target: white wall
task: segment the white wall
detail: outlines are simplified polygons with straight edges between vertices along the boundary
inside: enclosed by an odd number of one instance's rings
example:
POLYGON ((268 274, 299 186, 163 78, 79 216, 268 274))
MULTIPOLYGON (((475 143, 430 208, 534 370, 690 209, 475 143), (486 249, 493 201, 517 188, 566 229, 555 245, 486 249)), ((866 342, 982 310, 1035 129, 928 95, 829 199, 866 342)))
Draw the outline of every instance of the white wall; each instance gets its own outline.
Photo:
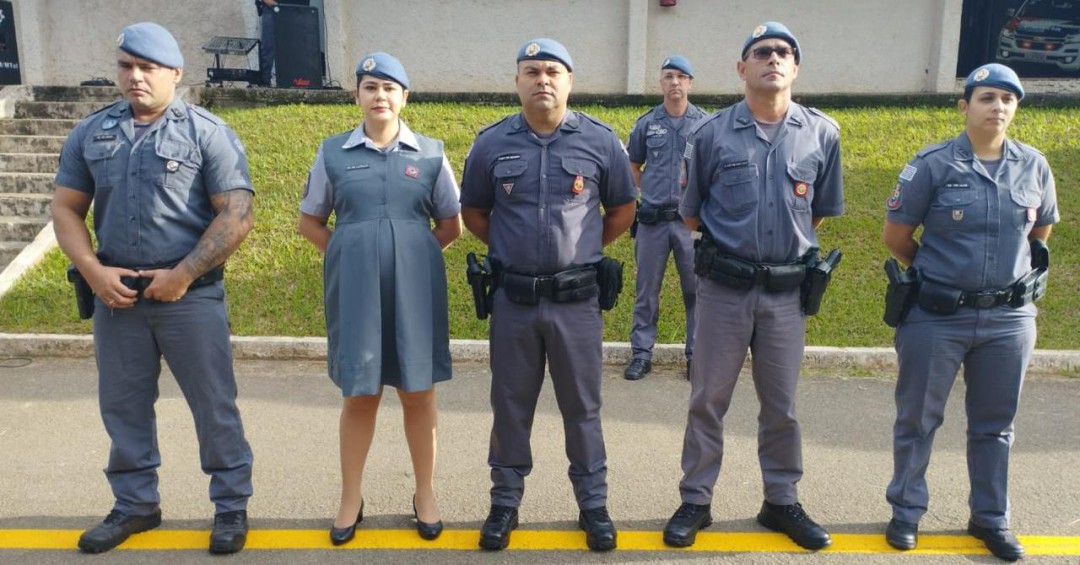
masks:
MULTIPOLYGON (((575 63, 575 91, 593 93, 658 93, 658 67, 668 54, 678 52, 690 58, 696 69, 695 93, 734 94, 742 90, 734 67, 746 35, 763 20, 783 21, 799 39, 805 55, 795 91, 806 93, 880 93, 953 91, 962 0, 680 0, 676 7, 663 8, 654 0, 324 0, 330 75, 348 89, 359 57, 368 51, 385 50, 402 59, 416 91, 463 92, 510 92, 516 52, 525 41, 535 37, 555 37, 567 46, 575 63)), ((115 76, 113 51, 120 28, 129 23, 151 19, 170 29, 180 42, 187 63, 185 84, 201 84, 213 59, 200 48, 213 35, 258 37, 253 0, 14 0, 24 81, 34 84, 74 84, 92 76, 115 76)), ((244 66, 240 58, 229 60, 229 66, 244 66)))

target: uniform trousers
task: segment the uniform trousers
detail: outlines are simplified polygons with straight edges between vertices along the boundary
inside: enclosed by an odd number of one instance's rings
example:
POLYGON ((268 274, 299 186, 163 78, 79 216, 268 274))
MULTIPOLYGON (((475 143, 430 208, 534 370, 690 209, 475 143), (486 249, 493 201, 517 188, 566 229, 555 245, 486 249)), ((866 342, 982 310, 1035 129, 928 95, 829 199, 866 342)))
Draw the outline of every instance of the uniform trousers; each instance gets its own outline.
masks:
POLYGON ((694 272, 694 250, 690 231, 680 220, 649 225, 639 223, 635 240, 635 258, 637 266, 636 283, 636 293, 630 340, 634 358, 651 359, 653 347, 657 338, 657 326, 660 310, 660 296, 669 254, 674 254, 676 268, 679 276, 686 317, 686 333, 685 356, 689 359, 693 356, 696 279, 694 272))
POLYGON ((965 403, 967 419, 967 460, 970 485, 969 504, 972 521, 983 527, 997 529, 1008 527, 1009 505, 1007 494, 1009 458, 1013 437, 1013 424, 1017 411, 1023 379, 1034 348, 1036 337, 1034 305, 1018 309, 1005 306, 986 310, 963 308, 951 316, 934 315, 914 306, 905 322, 896 331, 894 340, 900 366, 895 395, 897 416, 894 428, 894 474, 886 493, 896 519, 917 524, 928 508, 929 494, 925 477, 936 432, 943 422, 946 402, 960 367, 964 365, 965 403))
POLYGON ((154 404, 159 396, 158 380, 163 355, 193 414, 203 472, 211 476, 209 493, 218 513, 245 509, 251 493, 252 452, 246 439, 236 402, 237 393, 222 282, 191 290, 177 303, 163 303, 142 299, 132 308, 111 310, 97 298, 94 316, 94 342, 99 374, 99 403, 103 422, 111 441, 110 456, 105 472, 116 500, 114 509, 129 514, 143 515, 151 513, 159 506, 157 469, 160 465, 154 404))
POLYGON ((547 363, 556 399, 563 419, 566 455, 569 461, 568 473, 580 509, 585 510, 605 506, 607 502, 606 455, 601 422, 602 336, 603 322, 596 298, 568 303, 554 303, 544 297, 534 306, 516 304, 509 301, 501 290, 496 290, 490 324, 491 402, 494 418, 490 441, 489 460, 492 481, 491 504, 518 507, 524 494, 524 480, 533 466, 530 437, 537 402, 543 383, 547 363))
POLYGON ((760 406, 758 418, 758 455, 763 479, 765 501, 784 506, 798 501, 796 483, 802 478, 801 435, 795 412, 796 387, 804 349, 806 317, 802 314, 799 290, 768 294, 760 285, 746 291, 730 289, 704 277, 698 277, 695 333, 698 345, 691 371, 691 391, 682 457, 683 477, 679 485, 682 502, 701 505, 710 504, 723 459, 723 419, 729 407, 735 385, 749 348, 752 355, 752 376, 760 406))

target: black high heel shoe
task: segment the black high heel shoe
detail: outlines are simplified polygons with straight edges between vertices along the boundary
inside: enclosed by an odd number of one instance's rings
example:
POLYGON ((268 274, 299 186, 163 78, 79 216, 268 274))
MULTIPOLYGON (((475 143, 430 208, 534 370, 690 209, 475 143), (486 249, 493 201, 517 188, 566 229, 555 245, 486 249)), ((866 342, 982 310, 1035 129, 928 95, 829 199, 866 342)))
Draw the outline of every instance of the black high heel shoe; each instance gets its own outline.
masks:
POLYGON ((441 520, 435 523, 426 523, 419 520, 415 502, 415 494, 413 500, 414 518, 416 521, 417 530, 420 537, 426 540, 434 540, 439 537, 443 530, 443 523, 441 520))
POLYGON ((330 530, 330 538, 333 545, 337 546, 345 544, 354 539, 357 525, 363 521, 363 514, 364 502, 362 498, 360 509, 356 521, 350 526, 343 528, 337 528, 332 526, 330 530))

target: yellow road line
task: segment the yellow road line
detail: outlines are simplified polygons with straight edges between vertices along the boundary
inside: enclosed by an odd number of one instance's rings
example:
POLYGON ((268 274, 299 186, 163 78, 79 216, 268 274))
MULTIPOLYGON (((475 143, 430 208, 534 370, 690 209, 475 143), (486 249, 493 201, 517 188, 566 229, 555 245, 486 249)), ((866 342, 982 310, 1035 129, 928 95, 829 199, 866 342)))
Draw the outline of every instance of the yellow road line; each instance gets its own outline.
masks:
MULTIPOLYGON (((326 530, 260 530, 249 532, 246 548, 270 550, 315 549, 405 549, 478 550, 478 532, 474 530, 447 530, 435 541, 422 541, 414 530, 358 530, 356 538, 348 544, 337 547, 331 545, 326 530)), ((784 535, 773 533, 699 533, 694 547, 678 550, 665 546, 660 532, 620 531, 618 537, 619 551, 674 551, 742 553, 747 552, 804 552, 784 535)), ((118 549, 141 550, 173 550, 204 549, 208 546, 209 530, 159 530, 133 535, 118 549)), ((81 530, 10 530, 0 530, 0 549, 43 549, 66 550, 75 549, 81 530)), ((584 535, 581 531, 520 530, 513 533, 509 550, 587 550, 584 535)), ((919 548, 904 554, 953 554, 966 555, 989 554, 982 543, 970 536, 936 535, 922 534, 919 538, 919 548)), ((1019 536, 1029 555, 1080 556, 1080 536, 1019 536)), ((881 534, 834 534, 832 546, 822 553, 900 553, 888 546, 881 534)))

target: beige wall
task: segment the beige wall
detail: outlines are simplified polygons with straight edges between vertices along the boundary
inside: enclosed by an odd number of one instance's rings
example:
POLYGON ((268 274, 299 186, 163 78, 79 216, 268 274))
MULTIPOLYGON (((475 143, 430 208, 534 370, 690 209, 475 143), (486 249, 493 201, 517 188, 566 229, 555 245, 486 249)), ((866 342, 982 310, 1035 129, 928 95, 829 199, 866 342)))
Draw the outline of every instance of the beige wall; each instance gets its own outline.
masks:
MULTIPOLYGON (((806 93, 880 93, 949 91, 953 90, 962 0, 772 0, 681 0, 675 8, 664 8, 653 0, 324 0, 330 76, 348 89, 360 54, 383 49, 403 60, 415 90, 447 92, 510 92, 516 51, 525 40, 543 36, 557 38, 567 46, 575 62, 575 91, 595 93, 657 93, 658 66, 669 53, 680 52, 696 66, 696 93, 736 93, 742 90, 734 67, 746 35, 762 21, 773 19, 787 23, 803 45, 804 59, 795 90, 806 93)), ((180 43, 186 60, 185 84, 201 84, 213 59, 200 48, 213 35, 257 37, 257 23, 251 0, 15 0, 24 81, 31 84, 74 84, 92 76, 114 76, 112 53, 119 30, 127 23, 151 19, 172 30, 180 43)), ((228 66, 243 66, 245 61, 234 57, 228 66)))

